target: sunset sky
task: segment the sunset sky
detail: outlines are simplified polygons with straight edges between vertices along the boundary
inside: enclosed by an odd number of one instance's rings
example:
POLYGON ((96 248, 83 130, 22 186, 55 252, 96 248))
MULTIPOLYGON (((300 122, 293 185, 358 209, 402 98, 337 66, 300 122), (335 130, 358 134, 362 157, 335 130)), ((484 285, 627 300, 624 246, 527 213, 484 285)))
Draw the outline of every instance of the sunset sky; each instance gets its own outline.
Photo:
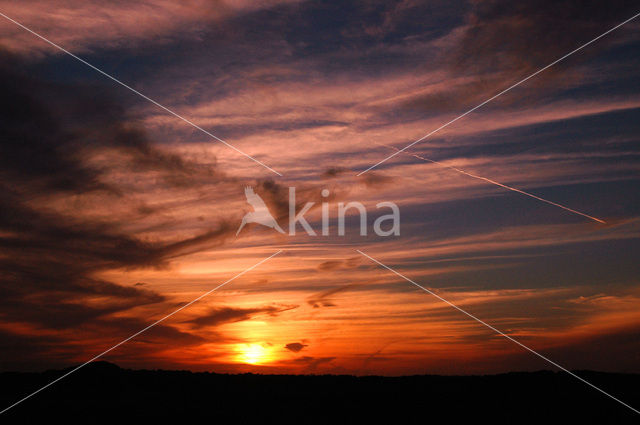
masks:
POLYGON ((0 17, 1 134, 0 155, 0 370, 36 370, 80 364, 278 251, 283 252, 103 357, 124 367, 270 373, 429 374, 476 374, 553 368, 546 362, 359 254, 360 250, 569 369, 640 372, 640 19, 634 20, 368 172, 362 171, 639 12, 636 1, 351 1, 339 2, 276 0, 14 1, 0 0, 1 12, 282 174, 276 174, 61 51, 6 18, 0 17), (243 191, 251 185, 285 229, 288 225, 288 187, 295 187, 299 209, 307 200, 316 204, 306 216, 319 235, 284 235, 252 223, 235 236, 243 215, 250 210, 243 191), (376 208, 379 202, 395 202, 401 210, 400 235, 381 237, 373 232, 373 219, 390 211, 376 208), (337 234, 337 204, 357 201, 368 207, 368 236, 361 236, 355 210, 350 210, 345 237, 337 234), (447 166, 499 182, 605 222, 596 220, 469 176, 447 166), (330 235, 320 235, 322 199, 330 205, 330 235))

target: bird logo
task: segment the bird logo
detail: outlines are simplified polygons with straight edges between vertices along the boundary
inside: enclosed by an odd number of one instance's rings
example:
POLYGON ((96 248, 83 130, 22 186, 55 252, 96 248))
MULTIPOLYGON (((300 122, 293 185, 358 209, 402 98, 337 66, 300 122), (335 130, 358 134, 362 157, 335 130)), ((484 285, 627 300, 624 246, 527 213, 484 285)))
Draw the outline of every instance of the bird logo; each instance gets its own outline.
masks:
POLYGON ((243 218, 239 228, 236 233, 236 237, 247 223, 257 223, 267 227, 272 228, 283 234, 286 232, 278 225, 275 219, 271 214, 263 199, 259 195, 255 193, 252 187, 245 187, 245 194, 247 201, 252 207, 254 211, 246 213, 243 218))

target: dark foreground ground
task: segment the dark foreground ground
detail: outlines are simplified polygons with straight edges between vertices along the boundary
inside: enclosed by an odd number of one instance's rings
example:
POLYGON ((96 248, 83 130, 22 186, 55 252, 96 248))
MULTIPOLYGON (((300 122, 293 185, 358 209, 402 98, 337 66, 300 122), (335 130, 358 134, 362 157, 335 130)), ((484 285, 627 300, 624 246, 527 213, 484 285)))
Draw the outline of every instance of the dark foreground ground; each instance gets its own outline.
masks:
MULTIPOLYGON (((196 421, 210 423, 295 424, 318 423, 384 423, 393 424, 416 423, 480 423, 603 424, 640 423, 640 415, 562 372, 513 373, 488 376, 459 376, 360 377, 346 376, 231 375, 154 370, 127 370, 106 362, 97 362, 82 369, 0 416, 0 423, 174 423, 181 424, 196 421)), ((2 409, 61 375, 65 371, 51 371, 42 373, 0 373, 0 399, 2 409)), ((613 374, 583 371, 579 375, 636 408, 640 407, 640 375, 613 374)))

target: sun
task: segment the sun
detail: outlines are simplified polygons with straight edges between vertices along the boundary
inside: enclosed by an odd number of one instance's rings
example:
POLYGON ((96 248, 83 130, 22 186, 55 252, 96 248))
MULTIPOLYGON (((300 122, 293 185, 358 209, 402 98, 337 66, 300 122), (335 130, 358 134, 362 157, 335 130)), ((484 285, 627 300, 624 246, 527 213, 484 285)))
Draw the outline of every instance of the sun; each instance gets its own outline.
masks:
POLYGON ((238 360, 244 363, 255 365, 265 363, 269 361, 271 357, 271 354, 269 349, 260 344, 245 344, 240 346, 238 352, 239 350, 238 360))

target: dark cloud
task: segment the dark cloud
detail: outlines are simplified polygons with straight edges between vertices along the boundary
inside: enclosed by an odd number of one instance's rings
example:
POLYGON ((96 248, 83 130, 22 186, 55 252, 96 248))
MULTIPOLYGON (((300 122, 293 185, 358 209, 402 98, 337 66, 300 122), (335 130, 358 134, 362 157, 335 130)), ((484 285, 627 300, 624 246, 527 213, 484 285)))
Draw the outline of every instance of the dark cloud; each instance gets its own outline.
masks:
POLYGON ((298 364, 305 365, 305 372, 312 373, 316 371, 319 366, 332 362, 336 357, 321 357, 303 356, 293 360, 294 364, 298 364))
MULTIPOLYGON (((132 188, 108 181, 105 177, 112 169, 129 173, 154 173, 163 186, 198 186, 204 181, 223 182, 227 179, 214 168, 200 166, 156 146, 134 122, 127 112, 127 107, 104 93, 101 87, 68 85, 45 80, 28 64, 0 50, 0 85, 4 94, 0 100, 0 131, 3 135, 0 144, 0 265, 2 284, 0 288, 0 322, 31 324, 41 329, 93 328, 89 324, 99 324, 103 331, 122 319, 105 320, 109 316, 142 305, 166 303, 165 297, 140 285, 125 286, 94 277, 99 271, 167 266, 171 259, 223 242, 234 230, 223 221, 214 228, 193 236, 167 242, 147 240, 123 229, 133 220, 146 217, 156 211, 143 205, 132 215, 125 216, 115 212, 100 219, 78 214, 71 208, 51 208, 49 199, 61 199, 72 205, 88 197, 101 200, 105 207, 133 204, 128 193, 132 188), (114 153, 121 160, 97 165, 89 159, 104 152, 114 153), (101 303, 90 302, 99 297, 101 303)), ((122 323, 117 328, 122 331, 135 331, 149 324, 142 321, 122 323)), ((154 330, 174 339, 173 328, 165 326, 154 330)))
POLYGON ((289 211, 289 188, 277 183, 272 179, 266 179, 258 182, 256 191, 265 201, 270 208, 272 213, 275 214, 277 220, 281 222, 288 217, 289 211))
MULTIPOLYGON (((271 179, 264 179, 256 182, 255 187, 256 193, 260 195, 267 205, 272 213, 283 229, 288 229, 289 211, 289 187, 278 183, 271 179)), ((320 208, 322 202, 328 202, 336 200, 339 196, 335 191, 330 193, 329 197, 325 198, 321 196, 321 192, 324 187, 319 185, 313 185, 308 184, 295 186, 295 209, 298 213, 306 203, 310 202, 314 203, 310 210, 314 210, 320 208)))
POLYGON ((188 322, 197 328, 211 326, 216 326, 225 323, 236 322, 248 320, 259 314, 267 314, 271 316, 276 316, 286 311, 293 310, 299 306, 294 305, 271 305, 262 307, 250 308, 218 307, 211 309, 206 313, 188 322))
POLYGON ((374 171, 370 171, 358 177, 361 182, 369 188, 375 188, 382 187, 392 182, 393 180, 392 178, 386 175, 374 171))
POLYGON ((98 189, 120 194, 120 189, 104 183, 101 179, 104 169, 88 164, 87 158, 100 149, 109 148, 118 152, 131 170, 159 172, 168 183, 183 184, 188 178, 197 174, 213 177, 218 173, 210 168, 197 166, 174 154, 167 153, 153 146, 141 129, 136 127, 125 108, 98 86, 81 87, 45 81, 15 57, 5 52, 0 52, 0 85, 4 94, 0 102, 0 114, 3 118, 0 125, 3 137, 0 147, 0 172, 3 178, 24 190, 37 191, 49 190, 81 193, 98 189))
POLYGON ((326 261, 321 263, 318 267, 318 270, 322 271, 333 270, 340 268, 342 264, 342 260, 329 260, 331 261, 326 261))
MULTIPOLYGON (((519 2, 504 0, 473 1, 473 8, 468 18, 468 27, 453 56, 458 69, 494 71, 509 71, 514 77, 519 72, 528 72, 542 67, 602 33, 617 24, 637 13, 637 2, 625 0, 615 0, 610 2, 569 0, 542 0, 519 2)), ((612 40, 606 39, 598 42, 600 48, 612 40)), ((591 46, 590 51, 598 50, 598 46, 591 46)), ((558 64, 555 70, 562 69, 563 64, 558 64)))
MULTIPOLYGON (((541 0, 518 2, 506 0, 471 1, 471 9, 467 16, 463 34, 452 48, 448 48, 435 62, 443 66, 452 74, 445 89, 422 93, 411 97, 398 106, 405 120, 418 120, 424 117, 425 112, 458 112, 482 102, 499 91, 556 60, 626 19, 637 13, 637 2, 623 0, 616 0, 612 2, 568 0, 541 0)), ((553 93, 582 79, 581 70, 575 64, 592 57, 616 40, 616 35, 611 35, 602 39, 565 61, 560 62, 519 87, 520 95, 516 98, 508 96, 501 97, 492 103, 507 104, 513 102, 520 104, 539 101, 544 94, 553 93)))
POLYGON ((359 257, 352 257, 345 260, 331 260, 323 262, 318 266, 318 270, 323 271, 327 271, 339 269, 352 268, 356 267, 360 264, 362 259, 359 257))
POLYGON ((359 286, 359 284, 349 284, 334 288, 315 294, 307 299, 307 303, 314 308, 325 307, 336 307, 332 297, 339 293, 344 292, 353 288, 359 286))
POLYGON ((329 168, 323 172, 322 177, 329 178, 337 177, 338 176, 348 171, 348 169, 341 167, 331 167, 329 168))
POLYGON ((295 353, 297 353, 301 351, 301 350, 309 345, 305 344, 304 344, 297 342, 293 343, 290 343, 286 345, 285 344, 285 348, 295 353))

